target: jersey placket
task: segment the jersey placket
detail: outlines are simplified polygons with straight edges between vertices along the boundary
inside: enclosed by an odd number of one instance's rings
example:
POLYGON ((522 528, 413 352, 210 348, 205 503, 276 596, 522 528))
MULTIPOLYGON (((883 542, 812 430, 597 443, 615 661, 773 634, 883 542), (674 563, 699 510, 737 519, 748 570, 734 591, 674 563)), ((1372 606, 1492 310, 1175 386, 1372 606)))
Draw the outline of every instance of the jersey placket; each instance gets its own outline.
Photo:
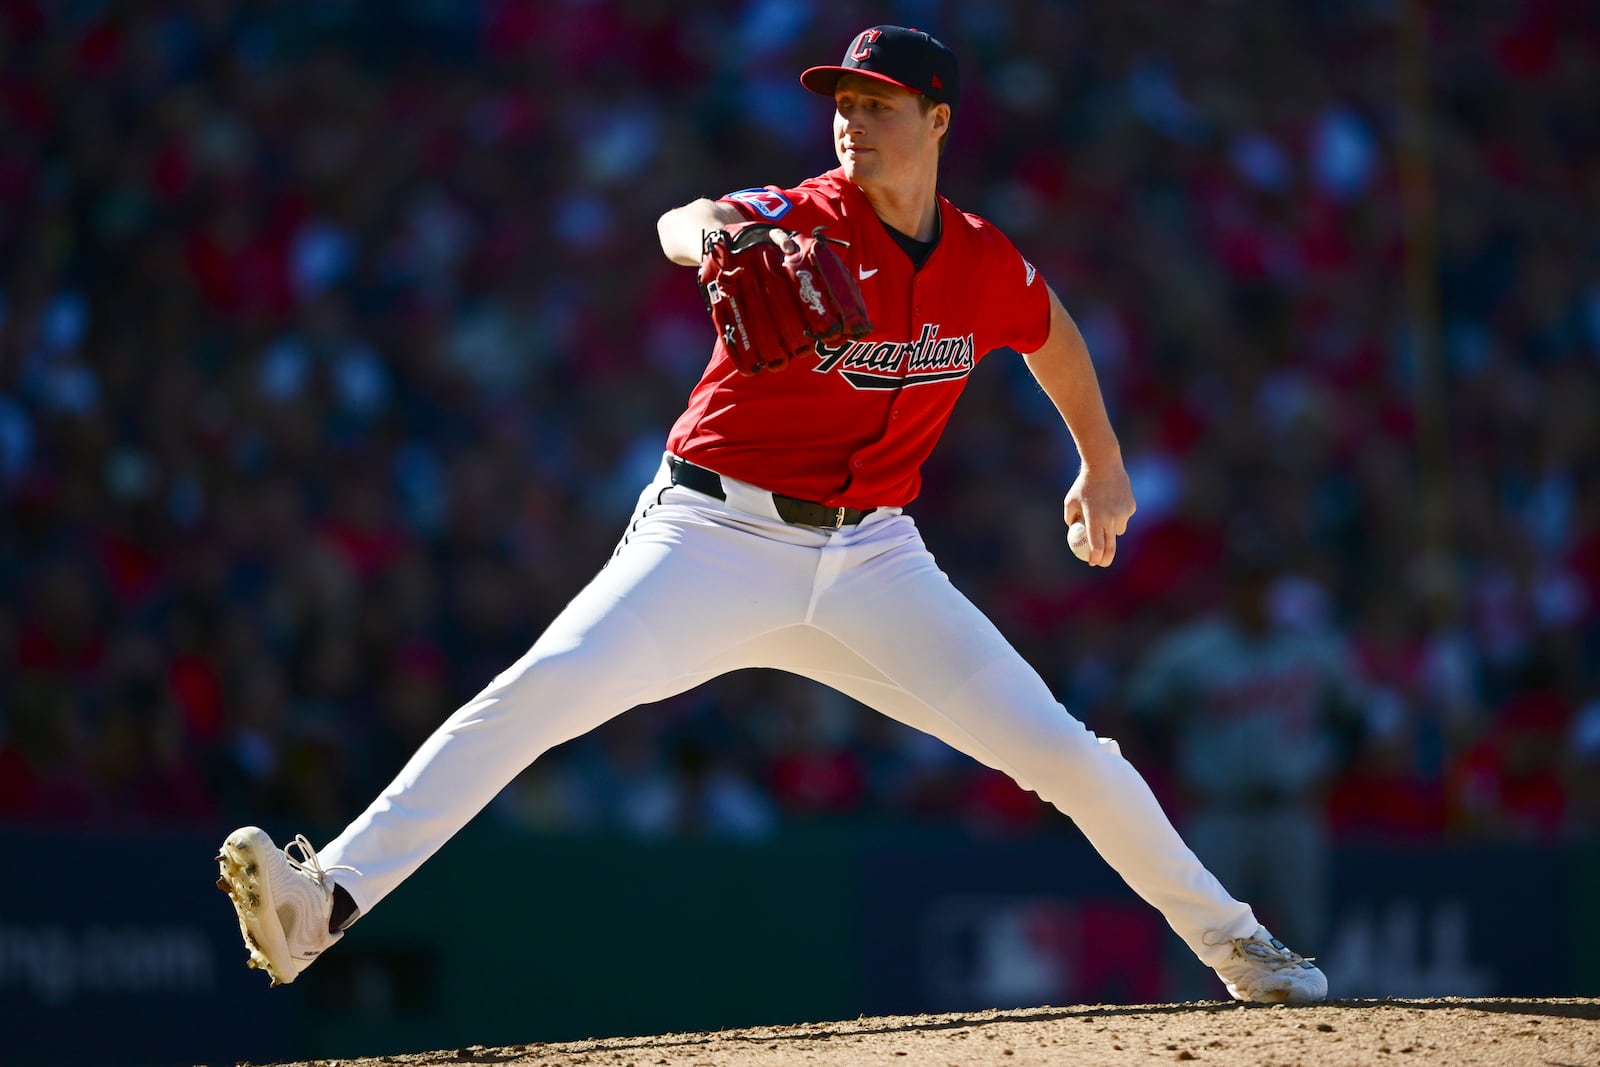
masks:
MULTIPOLYGON (((875 334, 910 338, 920 328, 922 297, 922 272, 914 268, 907 254, 879 224, 870 237, 862 233, 862 243, 877 260, 878 295, 877 307, 893 308, 894 315, 883 317, 875 334)), ((900 382, 893 390, 878 435, 851 453, 849 473, 853 483, 865 466, 864 454, 883 450, 885 440, 896 434, 901 416, 907 366, 903 360, 899 368, 900 382)), ((878 311, 869 300, 869 310, 878 311)), ((865 263, 864 257, 858 267, 858 272, 865 263)))

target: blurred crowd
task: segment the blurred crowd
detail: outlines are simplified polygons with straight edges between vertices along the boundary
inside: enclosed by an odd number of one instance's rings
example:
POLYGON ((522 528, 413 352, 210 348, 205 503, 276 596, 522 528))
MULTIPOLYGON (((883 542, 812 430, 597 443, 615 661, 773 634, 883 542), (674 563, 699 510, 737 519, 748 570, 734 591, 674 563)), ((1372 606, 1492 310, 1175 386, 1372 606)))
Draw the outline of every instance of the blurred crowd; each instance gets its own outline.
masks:
MULTIPOLYGON (((828 104, 797 85, 804 66, 835 61, 858 29, 883 21, 927 28, 957 49, 967 87, 942 167, 945 195, 1000 224, 1064 299, 1093 351, 1141 506, 1110 570, 1091 572, 1065 550, 1059 502, 1077 470, 1071 439, 1015 354, 995 353, 976 372, 911 510, 950 577, 998 622, 1074 713, 1121 744, 1180 818, 1280 808, 1320 821, 1335 838, 1561 840, 1600 834, 1600 88, 1600 28, 1588 7, 1547 0, 1426 6, 1412 34, 1405 1, 1152 3, 933 0, 815 5, 787 0, 389 0, 0 1, 0 820, 20 825, 145 827, 197 822, 336 829, 358 813, 441 719, 511 663, 609 555, 712 340, 692 273, 660 255, 653 221, 670 206, 758 184, 791 185, 832 165, 828 104)), ((783 826, 876 818, 1018 835, 1071 828, 1003 776, 806 681, 749 670, 626 716, 536 762, 486 816, 533 830, 761 836, 783 826)))

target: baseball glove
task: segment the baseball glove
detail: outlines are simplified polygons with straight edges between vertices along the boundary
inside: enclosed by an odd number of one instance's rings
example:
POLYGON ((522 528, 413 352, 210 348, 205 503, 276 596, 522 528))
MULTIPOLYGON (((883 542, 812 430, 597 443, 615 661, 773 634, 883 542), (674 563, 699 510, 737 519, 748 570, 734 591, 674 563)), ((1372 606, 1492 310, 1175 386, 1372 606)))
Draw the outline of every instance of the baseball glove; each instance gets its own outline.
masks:
POLYGON ((791 357, 810 349, 815 341, 833 342, 867 335, 872 328, 858 284, 831 245, 845 243, 823 237, 823 226, 809 235, 793 234, 794 251, 786 253, 770 239, 771 224, 748 222, 709 232, 698 277, 709 315, 730 359, 743 375, 784 369, 791 357))

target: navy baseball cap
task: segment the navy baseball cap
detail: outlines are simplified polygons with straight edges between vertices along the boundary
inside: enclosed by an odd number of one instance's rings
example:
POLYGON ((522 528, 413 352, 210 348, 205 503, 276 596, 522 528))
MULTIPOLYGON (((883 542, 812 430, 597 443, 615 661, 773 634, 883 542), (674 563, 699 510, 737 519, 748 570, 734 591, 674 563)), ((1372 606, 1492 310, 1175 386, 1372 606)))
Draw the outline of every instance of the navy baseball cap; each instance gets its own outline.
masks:
POLYGON ((838 79, 845 74, 856 74, 898 86, 953 107, 959 103, 960 81, 956 57, 949 48, 926 32, 892 25, 881 25, 862 31, 850 44, 840 65, 811 67, 801 74, 800 81, 805 88, 820 95, 833 96, 838 79))

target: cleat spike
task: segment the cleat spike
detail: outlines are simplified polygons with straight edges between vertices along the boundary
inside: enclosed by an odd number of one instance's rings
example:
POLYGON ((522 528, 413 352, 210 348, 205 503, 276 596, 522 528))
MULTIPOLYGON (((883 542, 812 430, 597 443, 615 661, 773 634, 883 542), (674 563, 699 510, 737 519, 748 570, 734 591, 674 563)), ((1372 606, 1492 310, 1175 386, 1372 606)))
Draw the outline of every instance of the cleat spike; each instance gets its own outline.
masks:
POLYGON ((339 934, 325 931, 332 904, 332 888, 313 848, 303 836, 298 836, 288 849, 279 849, 260 828, 247 827, 230 834, 217 855, 222 870, 216 884, 229 895, 248 953, 247 968, 267 972, 273 986, 290 984, 339 934))

